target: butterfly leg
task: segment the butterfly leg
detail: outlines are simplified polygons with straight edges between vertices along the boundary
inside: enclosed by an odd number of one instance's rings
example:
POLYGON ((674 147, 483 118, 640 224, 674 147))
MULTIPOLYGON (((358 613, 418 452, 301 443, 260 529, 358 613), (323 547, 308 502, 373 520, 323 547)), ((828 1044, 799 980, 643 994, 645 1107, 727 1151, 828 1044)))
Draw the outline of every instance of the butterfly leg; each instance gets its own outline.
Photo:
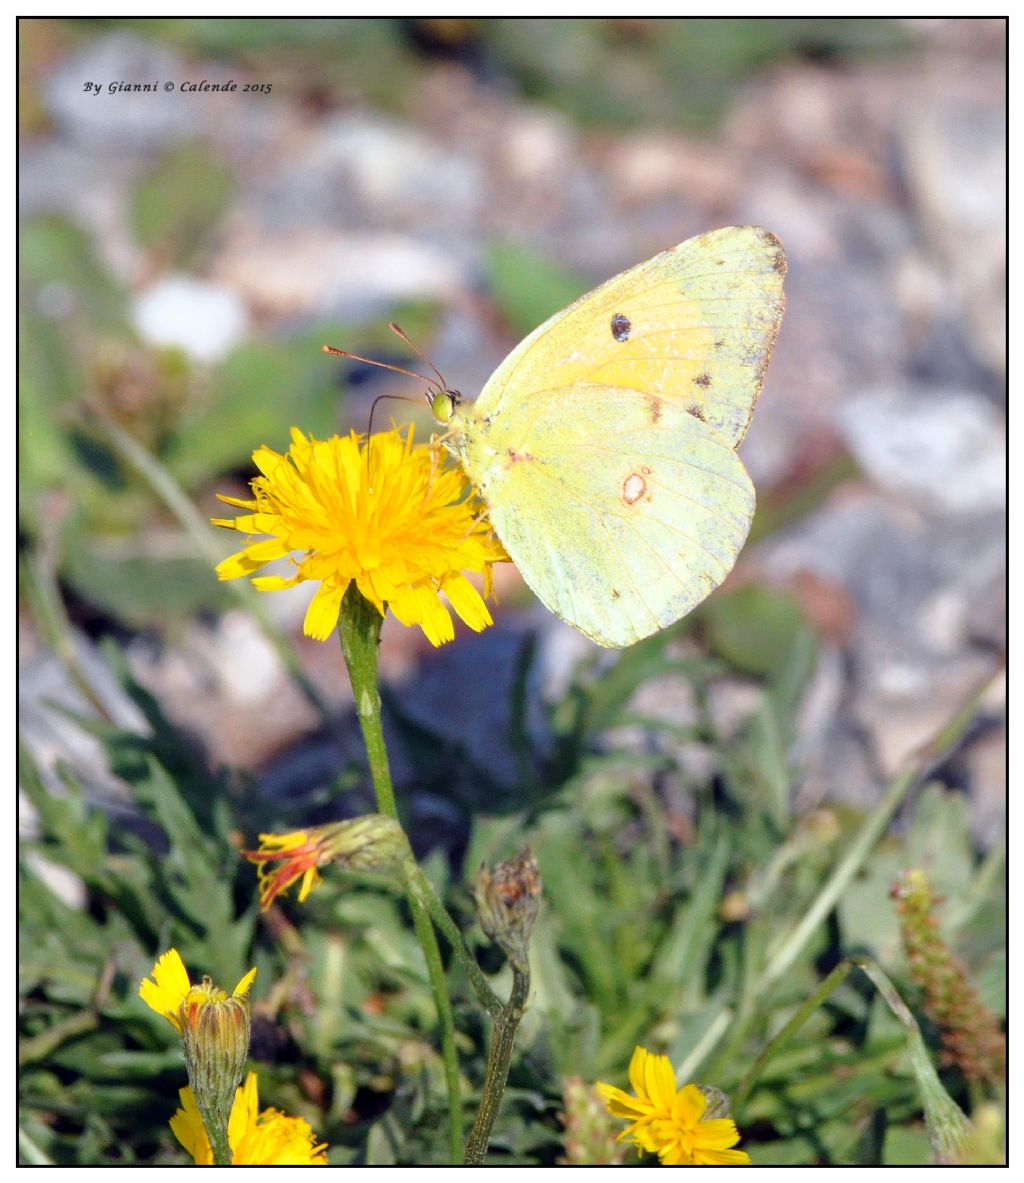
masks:
POLYGON ((428 494, 432 488, 438 465, 438 457, 441 445, 448 439, 457 433, 453 430, 450 430, 440 435, 432 432, 428 444, 431 455, 431 468, 430 477, 428 483, 428 494))

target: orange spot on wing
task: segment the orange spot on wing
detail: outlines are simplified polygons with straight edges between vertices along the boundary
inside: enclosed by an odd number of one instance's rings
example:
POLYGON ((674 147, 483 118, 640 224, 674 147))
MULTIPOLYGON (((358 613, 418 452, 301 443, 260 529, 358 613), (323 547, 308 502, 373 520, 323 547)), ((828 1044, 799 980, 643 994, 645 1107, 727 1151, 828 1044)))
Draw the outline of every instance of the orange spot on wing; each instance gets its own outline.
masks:
POLYGON ((633 472, 628 475, 623 483, 622 494, 624 502, 628 505, 633 505, 644 496, 647 491, 647 484, 643 476, 637 472, 633 472))

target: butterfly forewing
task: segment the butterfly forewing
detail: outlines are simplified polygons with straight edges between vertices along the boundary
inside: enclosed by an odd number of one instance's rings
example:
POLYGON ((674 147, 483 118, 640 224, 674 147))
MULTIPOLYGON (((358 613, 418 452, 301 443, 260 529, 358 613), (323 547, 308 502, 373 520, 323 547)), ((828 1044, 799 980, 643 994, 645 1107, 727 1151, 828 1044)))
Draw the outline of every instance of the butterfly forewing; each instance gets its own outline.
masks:
POLYGON ((684 407, 735 447, 743 438, 762 384, 784 310, 783 283, 787 263, 780 241, 760 227, 730 227, 693 238, 609 280, 540 326, 506 358, 488 383, 476 404, 481 414, 503 413, 506 403, 541 388, 587 383, 655 393, 684 407))

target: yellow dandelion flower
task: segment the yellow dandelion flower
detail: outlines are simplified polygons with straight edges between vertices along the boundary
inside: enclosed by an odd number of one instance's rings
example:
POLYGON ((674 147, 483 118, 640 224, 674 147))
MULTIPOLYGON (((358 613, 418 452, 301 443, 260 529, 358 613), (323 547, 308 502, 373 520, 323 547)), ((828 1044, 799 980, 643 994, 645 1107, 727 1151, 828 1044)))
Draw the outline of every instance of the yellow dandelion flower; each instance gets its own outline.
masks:
MULTIPOLYGON (((190 984, 188 973, 177 950, 172 948, 158 959, 151 972, 151 978, 142 979, 139 995, 153 1010, 167 1018, 180 1034, 184 1034, 185 1022, 193 1024, 199 1011, 207 1004, 226 1002, 229 998, 226 992, 213 985, 210 979, 205 977, 200 985, 194 986, 190 984)), ((242 1000, 247 995, 256 975, 254 967, 238 983, 230 997, 242 1000)))
POLYGON ((252 480, 253 500, 220 497, 221 501, 247 511, 235 519, 212 519, 214 524, 252 535, 271 535, 269 539, 251 542, 216 567, 221 581, 250 574, 268 562, 296 552, 294 577, 265 576, 252 579, 259 590, 280 590, 308 580, 321 583, 306 613, 304 633, 324 641, 336 626, 344 594, 353 579, 363 596, 383 615, 388 607, 403 625, 419 625, 434 646, 455 637, 450 612, 438 597, 441 592, 461 619, 477 632, 493 623, 483 598, 463 572, 483 574, 485 596, 491 592, 491 566, 508 558, 484 516, 482 504, 473 496, 466 497, 463 471, 427 446, 413 446, 413 428, 403 435, 397 429, 373 435, 364 447, 356 433, 321 441, 292 428, 290 452, 282 456, 264 445, 252 455, 262 475, 252 480))
POLYGON ((600 1082, 596 1085, 612 1115, 630 1120, 631 1124, 619 1135, 619 1140, 628 1139, 641 1149, 656 1154, 664 1165, 723 1165, 748 1164, 750 1160, 746 1152, 733 1149, 740 1137, 734 1121, 729 1118, 705 1118, 707 1098, 697 1085, 689 1084, 678 1090, 672 1066, 667 1056, 651 1054, 638 1045, 634 1051, 629 1068, 630 1083, 636 1095, 632 1096, 619 1088, 600 1082))
MULTIPOLYGON (((228 1124, 228 1139, 232 1154, 232 1165, 326 1165, 326 1143, 317 1143, 315 1133, 305 1119, 286 1115, 270 1107, 259 1113, 258 1100, 258 1083, 256 1073, 250 1072, 245 1082, 237 1089, 228 1124)), ((170 1120, 172 1132, 198 1166, 213 1164, 212 1148, 191 1089, 187 1087, 179 1091, 181 1107, 170 1120)))

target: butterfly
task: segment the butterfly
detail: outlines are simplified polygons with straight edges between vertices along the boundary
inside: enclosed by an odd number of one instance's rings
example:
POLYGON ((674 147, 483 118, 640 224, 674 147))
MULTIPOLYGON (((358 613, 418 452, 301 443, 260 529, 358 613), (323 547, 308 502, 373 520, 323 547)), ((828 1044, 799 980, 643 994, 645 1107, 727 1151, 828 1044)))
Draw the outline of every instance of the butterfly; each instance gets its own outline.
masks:
POLYGON ((747 430, 783 316, 786 257, 779 239, 760 227, 728 227, 694 237, 611 279, 544 322, 507 356, 472 405, 446 389, 429 397, 435 418, 445 429, 444 441, 485 501, 496 533, 532 591, 554 614, 603 646, 624 648, 685 616, 726 578, 747 536, 754 512, 754 488, 736 450, 747 430))
POLYGON ((471 405, 443 384, 426 395, 446 445, 487 504, 495 531, 528 585, 551 612, 602 646, 619 648, 635 643, 685 616, 728 576, 750 529, 755 501, 753 485, 735 450, 746 433, 780 326, 784 305, 785 251, 777 237, 761 227, 721 228, 683 242, 605 282, 544 322, 504 359, 471 405))

